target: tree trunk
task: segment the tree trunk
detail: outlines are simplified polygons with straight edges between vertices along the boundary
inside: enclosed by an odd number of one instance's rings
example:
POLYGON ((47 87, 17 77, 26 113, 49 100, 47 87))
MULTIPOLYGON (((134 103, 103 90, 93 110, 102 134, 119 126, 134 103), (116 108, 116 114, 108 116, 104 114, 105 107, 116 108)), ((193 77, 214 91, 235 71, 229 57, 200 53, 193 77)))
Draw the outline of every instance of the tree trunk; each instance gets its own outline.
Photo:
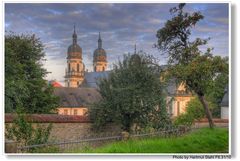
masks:
POLYGON ((129 132, 130 134, 131 126, 132 125, 128 124, 126 125, 125 126, 123 130, 129 132))
POLYGON ((198 97, 204 108, 205 112, 207 118, 209 123, 209 127, 212 129, 214 127, 214 123, 212 117, 212 115, 209 109, 208 104, 203 95, 198 95, 198 97))

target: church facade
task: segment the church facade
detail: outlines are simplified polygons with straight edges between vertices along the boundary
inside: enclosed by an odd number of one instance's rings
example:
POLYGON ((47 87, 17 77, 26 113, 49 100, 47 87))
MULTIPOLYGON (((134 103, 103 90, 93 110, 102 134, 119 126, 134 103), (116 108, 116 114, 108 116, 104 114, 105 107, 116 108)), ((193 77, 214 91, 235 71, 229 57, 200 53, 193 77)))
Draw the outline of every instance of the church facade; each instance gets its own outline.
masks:
MULTIPOLYGON (((97 90, 97 82, 99 78, 108 77, 110 71, 107 71, 107 54, 103 47, 102 39, 99 31, 99 34, 97 44, 97 49, 94 50, 93 55, 93 72, 86 72, 82 57, 82 49, 77 42, 77 36, 74 25, 74 29, 72 37, 72 44, 68 47, 67 54, 67 67, 65 71, 65 87, 59 87, 54 89, 54 94, 60 97, 60 107, 58 107, 58 114, 65 115, 86 115, 88 110, 92 103, 98 102, 102 98, 97 90)), ((177 86, 175 81, 169 81, 166 91, 167 93, 167 109, 170 116, 175 117, 185 112, 187 104, 193 97, 192 93, 187 92, 183 84, 177 86)), ((136 52, 136 45, 135 47, 135 54, 136 52)))

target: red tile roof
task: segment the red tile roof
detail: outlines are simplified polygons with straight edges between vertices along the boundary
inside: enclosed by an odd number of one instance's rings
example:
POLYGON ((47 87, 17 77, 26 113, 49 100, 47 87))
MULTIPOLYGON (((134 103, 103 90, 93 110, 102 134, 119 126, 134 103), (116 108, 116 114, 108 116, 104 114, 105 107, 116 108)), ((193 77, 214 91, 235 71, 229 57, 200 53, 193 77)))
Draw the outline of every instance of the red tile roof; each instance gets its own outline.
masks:
MULTIPOLYGON (((27 120, 32 121, 30 122, 45 123, 90 123, 89 117, 85 116, 71 115, 66 115, 48 114, 31 114, 26 116, 27 120)), ((15 117, 16 119, 16 114, 5 114, 5 123, 12 123, 14 119, 15 117)))
POLYGON ((51 82, 51 85, 54 87, 64 87, 58 82, 55 81, 51 82))

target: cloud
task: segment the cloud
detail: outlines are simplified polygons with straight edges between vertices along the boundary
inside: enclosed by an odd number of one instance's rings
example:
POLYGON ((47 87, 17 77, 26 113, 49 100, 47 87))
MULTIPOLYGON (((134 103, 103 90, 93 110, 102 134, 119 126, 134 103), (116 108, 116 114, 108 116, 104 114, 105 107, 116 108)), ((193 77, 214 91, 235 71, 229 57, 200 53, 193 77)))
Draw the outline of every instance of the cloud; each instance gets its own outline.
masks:
POLYGON ((228 28, 223 27, 219 26, 212 27, 206 26, 198 26, 194 29, 196 30, 203 33, 205 32, 209 32, 213 33, 211 32, 218 33, 228 32, 228 28))
MULTIPOLYGON (((135 42, 137 45, 138 50, 143 50, 158 57, 162 63, 166 63, 165 59, 161 57, 158 50, 152 47, 157 41, 156 34, 157 30, 161 28, 167 20, 172 17, 169 13, 169 9, 177 5, 173 3, 168 4, 158 3, 129 3, 123 4, 103 3, 101 4, 79 3, 5 3, 5 31, 13 31, 17 33, 35 33, 41 40, 45 47, 47 61, 44 66, 52 73, 46 78, 51 79, 63 80, 66 64, 66 57, 68 46, 72 43, 73 25, 76 24, 76 30, 78 37, 78 44, 82 47, 83 53, 83 60, 87 69, 92 70, 93 51, 97 48, 98 32, 101 32, 103 42, 103 46, 107 53, 109 65, 122 58, 123 53, 133 52, 135 42)), ((205 17, 196 27, 193 31, 192 37, 205 37, 207 36, 212 38, 209 45, 213 45, 217 53, 228 55, 228 8, 228 4, 223 4, 191 3, 186 5, 186 9, 191 12, 200 10, 205 17)))
POLYGON ((222 24, 228 25, 229 23, 229 18, 224 17, 221 17, 217 18, 213 18, 212 20, 216 22, 218 22, 222 24))

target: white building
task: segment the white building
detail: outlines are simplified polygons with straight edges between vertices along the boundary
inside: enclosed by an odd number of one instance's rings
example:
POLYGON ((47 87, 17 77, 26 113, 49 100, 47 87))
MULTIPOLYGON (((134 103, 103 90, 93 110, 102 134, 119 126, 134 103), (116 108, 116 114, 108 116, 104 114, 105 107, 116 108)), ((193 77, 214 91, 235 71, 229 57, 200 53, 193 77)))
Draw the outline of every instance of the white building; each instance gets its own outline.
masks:
POLYGON ((228 90, 229 92, 228 85, 225 89, 225 93, 221 103, 220 106, 221 104, 221 119, 229 119, 229 94, 228 90))

